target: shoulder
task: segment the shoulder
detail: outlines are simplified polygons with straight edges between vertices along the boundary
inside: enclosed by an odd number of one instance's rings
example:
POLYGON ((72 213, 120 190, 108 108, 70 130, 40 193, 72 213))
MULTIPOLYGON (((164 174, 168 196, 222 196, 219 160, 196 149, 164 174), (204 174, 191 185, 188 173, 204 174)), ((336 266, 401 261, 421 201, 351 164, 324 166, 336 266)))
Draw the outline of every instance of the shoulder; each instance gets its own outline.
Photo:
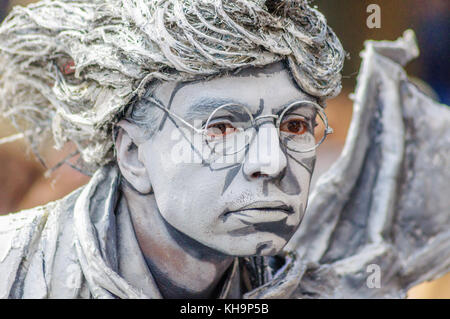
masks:
POLYGON ((50 218, 71 213, 73 209, 73 206, 80 193, 82 188, 80 188, 63 198, 59 200, 51 202, 45 205, 1 216, 0 217, 0 264, 9 251, 25 246, 23 244, 29 243, 34 234, 42 232, 50 218))
MULTIPOLYGON (((62 243, 61 237, 72 237, 71 224, 72 224, 73 206, 81 191, 81 188, 61 199, 42 206, 9 214, 4 216, 0 216, 0 272, 2 275, 2 280, 0 280, 0 298, 23 297, 26 278, 32 275, 34 264, 39 263, 52 262, 56 255, 56 246, 57 242, 62 243)), ((40 276, 33 281, 37 282, 41 281, 44 287, 47 281, 44 272, 40 270, 40 276)))

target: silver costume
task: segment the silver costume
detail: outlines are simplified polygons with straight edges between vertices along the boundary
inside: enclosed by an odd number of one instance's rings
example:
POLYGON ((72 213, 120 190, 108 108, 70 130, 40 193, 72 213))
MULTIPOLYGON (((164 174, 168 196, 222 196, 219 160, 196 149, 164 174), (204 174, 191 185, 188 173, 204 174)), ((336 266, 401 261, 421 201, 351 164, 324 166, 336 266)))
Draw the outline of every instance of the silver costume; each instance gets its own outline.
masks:
MULTIPOLYGON (((255 269, 246 268, 244 258, 237 258, 230 268, 218 297, 271 298, 371 298, 405 297, 406 291, 418 283, 436 278, 450 271, 450 142, 450 113, 447 107, 430 99, 409 82, 402 66, 419 54, 411 31, 395 42, 367 42, 354 100, 354 114, 345 147, 339 159, 320 179, 309 200, 309 207, 302 225, 286 247, 285 264, 279 269, 270 269, 268 257, 255 269), (240 286, 246 271, 261 271, 268 274, 259 286, 250 285, 244 289, 240 286), (367 285, 369 265, 377 265, 381 270, 381 284, 378 288, 367 285)), ((127 205, 117 192, 120 175, 114 163, 99 169, 88 184, 61 200, 17 214, 0 217, 0 298, 162 298, 142 256, 126 208, 117 217, 114 212, 116 205, 127 205)))

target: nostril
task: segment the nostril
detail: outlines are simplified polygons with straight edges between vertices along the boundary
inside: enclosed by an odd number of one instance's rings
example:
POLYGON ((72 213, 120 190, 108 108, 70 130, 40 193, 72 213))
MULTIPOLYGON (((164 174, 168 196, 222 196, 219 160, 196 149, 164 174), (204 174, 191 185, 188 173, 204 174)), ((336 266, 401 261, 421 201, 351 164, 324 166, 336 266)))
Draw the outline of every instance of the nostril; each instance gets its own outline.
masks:
POLYGON ((268 176, 267 174, 263 174, 260 172, 256 172, 251 175, 253 178, 265 177, 269 177, 268 176))

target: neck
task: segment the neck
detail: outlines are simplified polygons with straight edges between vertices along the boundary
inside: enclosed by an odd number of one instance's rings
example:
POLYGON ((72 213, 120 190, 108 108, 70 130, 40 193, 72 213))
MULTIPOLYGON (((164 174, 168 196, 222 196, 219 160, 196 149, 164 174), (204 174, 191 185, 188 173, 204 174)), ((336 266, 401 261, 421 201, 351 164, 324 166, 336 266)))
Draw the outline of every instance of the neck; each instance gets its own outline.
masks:
POLYGON ((154 194, 142 195, 123 182, 122 191, 127 202, 130 215, 139 245, 149 268, 154 277, 160 291, 164 298, 210 298, 217 294, 219 284, 225 272, 231 264, 234 257, 222 254, 195 241, 169 225, 161 215, 156 204, 154 194))

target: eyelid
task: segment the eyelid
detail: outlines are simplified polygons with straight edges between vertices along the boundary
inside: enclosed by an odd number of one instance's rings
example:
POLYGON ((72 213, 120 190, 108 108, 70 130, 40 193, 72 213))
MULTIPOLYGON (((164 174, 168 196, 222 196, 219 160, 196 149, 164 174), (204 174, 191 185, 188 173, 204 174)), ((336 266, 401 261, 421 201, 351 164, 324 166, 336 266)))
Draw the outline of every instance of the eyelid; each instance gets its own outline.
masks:
MULTIPOLYGON (((229 119, 226 119, 226 118, 222 116, 222 117, 213 118, 209 123, 210 125, 214 124, 223 123, 225 122, 230 124, 234 123, 229 119)), ((207 119, 202 123, 202 127, 205 128, 207 119)))
POLYGON ((307 120, 309 121, 313 121, 317 115, 319 113, 318 112, 315 108, 308 104, 302 104, 295 106, 286 112, 285 116, 292 115, 297 115, 303 117, 307 120))
POLYGON ((291 116, 292 117, 299 117, 305 121, 309 123, 310 122, 312 122, 312 118, 308 116, 297 114, 288 114, 284 116, 284 120, 289 120, 291 116))
POLYGON ((230 115, 220 115, 222 116, 218 116, 211 119, 211 122, 215 122, 224 120, 229 121, 231 122, 232 116, 230 115))

